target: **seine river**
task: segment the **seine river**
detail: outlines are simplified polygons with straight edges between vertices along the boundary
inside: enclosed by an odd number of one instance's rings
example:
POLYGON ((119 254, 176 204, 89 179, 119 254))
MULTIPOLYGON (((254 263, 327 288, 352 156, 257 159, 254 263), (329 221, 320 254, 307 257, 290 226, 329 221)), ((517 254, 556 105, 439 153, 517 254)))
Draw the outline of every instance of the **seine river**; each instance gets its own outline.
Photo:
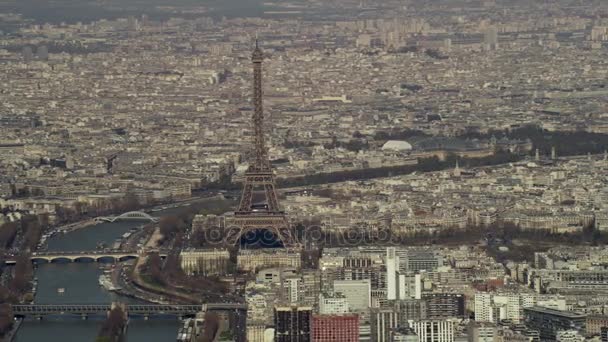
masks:
MULTIPOLYGON (((102 263, 66 263, 38 264, 34 274, 38 281, 38 285, 34 303, 41 304, 96 304, 109 303, 116 301, 127 303, 143 303, 135 299, 117 295, 106 290, 99 285, 98 278, 104 272, 99 267, 102 263), (65 289, 63 294, 58 293, 59 288, 65 289)), ((79 317, 54 317, 46 318, 40 321, 32 319, 24 321, 14 341, 23 342, 38 342, 46 340, 68 342, 79 342, 94 341, 98 333, 104 317, 99 316, 83 320, 79 317)), ((77 251, 96 250, 99 241, 111 246, 114 241, 132 228, 139 226, 145 222, 137 221, 123 221, 114 223, 104 223, 84 228, 65 234, 59 234, 52 237, 48 242, 48 251, 77 251)), ((175 341, 179 325, 179 321, 174 317, 165 317, 148 320, 136 319, 129 321, 127 342, 136 342, 175 341)), ((162 212, 157 212, 155 216, 175 213, 178 209, 169 209, 162 212)), ((211 206, 220 201, 215 200, 204 200, 211 206)))

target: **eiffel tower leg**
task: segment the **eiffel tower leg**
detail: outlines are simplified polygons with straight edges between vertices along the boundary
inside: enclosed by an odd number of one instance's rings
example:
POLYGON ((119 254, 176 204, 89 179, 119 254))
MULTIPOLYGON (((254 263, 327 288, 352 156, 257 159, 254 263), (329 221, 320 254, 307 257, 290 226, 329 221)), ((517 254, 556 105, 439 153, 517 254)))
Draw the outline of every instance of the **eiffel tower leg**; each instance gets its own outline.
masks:
POLYGON ((251 211, 251 208, 253 203, 253 199, 254 185, 248 181, 247 180, 244 186, 242 195, 238 211, 243 212, 247 212, 251 211))
POLYGON ((285 217, 281 223, 281 224, 275 226, 274 228, 274 232, 277 236, 278 239, 282 242, 283 246, 287 247, 291 246, 295 246, 296 242, 293 236, 290 225, 287 219, 285 217))
POLYGON ((274 184, 270 183, 264 184, 266 199, 269 207, 269 211, 274 212, 278 212, 279 210, 278 200, 274 186, 274 184))

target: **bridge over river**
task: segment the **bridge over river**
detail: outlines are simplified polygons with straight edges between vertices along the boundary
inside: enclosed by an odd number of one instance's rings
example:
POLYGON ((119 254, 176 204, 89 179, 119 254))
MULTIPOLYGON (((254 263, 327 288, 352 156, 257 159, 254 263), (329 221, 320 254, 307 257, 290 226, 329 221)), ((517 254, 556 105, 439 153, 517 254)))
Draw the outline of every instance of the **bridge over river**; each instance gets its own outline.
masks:
MULTIPOLYGON (((139 251, 131 250, 122 251, 116 250, 118 251, 86 251, 64 252, 33 253, 30 257, 32 262, 79 262, 119 262, 139 258, 141 253, 139 251)), ((17 260, 8 258, 5 262, 7 265, 15 264, 17 260)), ((159 251, 159 255, 163 258, 167 256, 166 251, 159 251)))
POLYGON ((127 212, 122 214, 118 216, 114 216, 98 217, 93 220, 96 222, 113 222, 121 220, 145 220, 153 222, 159 222, 159 218, 150 215, 144 212, 140 211, 133 211, 127 212))
MULTIPOLYGON (((125 306, 127 315, 131 316, 140 316, 146 318, 162 315, 170 315, 182 317, 193 316, 202 311, 247 311, 247 305, 236 303, 211 303, 200 305, 182 305, 160 304, 134 304, 125 306)), ((78 316, 85 318, 91 315, 105 315, 113 308, 112 304, 24 304, 20 305, 12 305, 13 315, 20 318, 31 317, 41 318, 45 316, 63 316, 67 315, 78 316)))

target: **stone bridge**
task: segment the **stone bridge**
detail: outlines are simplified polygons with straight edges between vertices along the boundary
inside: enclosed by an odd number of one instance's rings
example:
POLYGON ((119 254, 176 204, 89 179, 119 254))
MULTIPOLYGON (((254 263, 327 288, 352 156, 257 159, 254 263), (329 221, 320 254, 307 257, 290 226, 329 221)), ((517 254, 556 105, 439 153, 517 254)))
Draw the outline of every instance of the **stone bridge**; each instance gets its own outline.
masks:
MULTIPOLYGON (((31 261, 35 263, 46 262, 52 263, 57 262, 117 262, 130 260, 139 258, 140 254, 138 251, 84 251, 78 252, 60 252, 38 253, 33 253, 30 257, 31 261)), ((5 263, 9 265, 17 263, 15 259, 7 259, 5 263)), ((163 258, 167 256, 167 252, 159 252, 159 255, 163 258)))

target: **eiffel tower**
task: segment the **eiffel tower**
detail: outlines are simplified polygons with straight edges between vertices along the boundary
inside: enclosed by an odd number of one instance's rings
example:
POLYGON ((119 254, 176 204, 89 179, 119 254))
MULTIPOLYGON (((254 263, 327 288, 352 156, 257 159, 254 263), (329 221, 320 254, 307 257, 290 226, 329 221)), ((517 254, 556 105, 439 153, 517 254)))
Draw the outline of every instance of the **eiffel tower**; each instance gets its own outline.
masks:
POLYGON ((286 214, 280 208, 275 188, 274 174, 268 156, 263 128, 264 118, 263 105, 262 72, 263 54, 256 39, 256 45, 252 55, 254 78, 254 92, 253 96, 254 106, 253 120, 254 136, 254 158, 245 174, 245 178, 240 202, 233 221, 233 227, 227 231, 227 244, 235 245, 240 242, 240 237, 251 231, 266 230, 274 234, 284 247, 294 246, 295 243, 286 214), (256 191, 264 192, 265 198, 265 204, 255 204, 253 198, 256 191))

